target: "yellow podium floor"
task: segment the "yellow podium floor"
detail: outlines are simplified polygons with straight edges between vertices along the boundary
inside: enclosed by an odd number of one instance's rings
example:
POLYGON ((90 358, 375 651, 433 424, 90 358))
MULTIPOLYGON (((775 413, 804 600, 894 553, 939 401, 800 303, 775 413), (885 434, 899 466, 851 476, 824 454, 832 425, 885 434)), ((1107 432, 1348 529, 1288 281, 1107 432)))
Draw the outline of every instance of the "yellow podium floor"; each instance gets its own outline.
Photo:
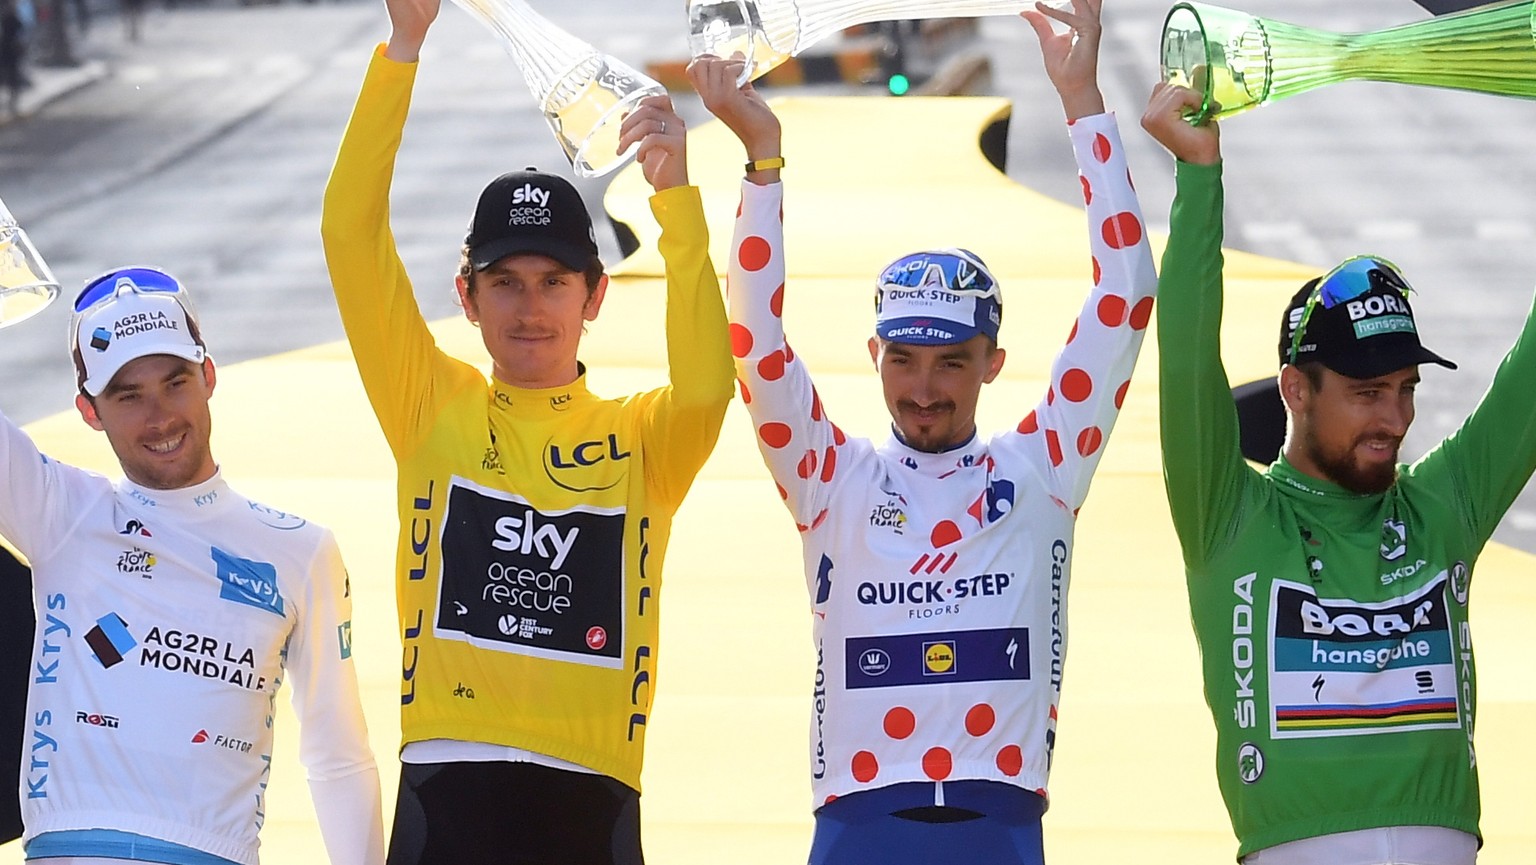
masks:
MULTIPOLYGON (((982 160, 975 137, 1007 104, 995 99, 898 100, 780 99, 793 170, 786 172, 787 331, 814 374, 829 412, 849 434, 884 437, 889 423, 866 352, 873 276, 885 261, 912 248, 961 244, 980 252, 999 275, 1010 303, 1001 338, 1010 360, 1000 380, 984 390, 979 421, 985 429, 1015 423, 1043 394, 1049 361, 1065 337, 1091 278, 1082 212, 1017 186, 982 160), (880 130, 927 129, 898 141, 880 130), (887 165, 907 166, 894 189, 887 165), (879 152, 879 166, 856 155, 879 152)), ((652 865, 804 863, 811 831, 807 746, 813 659, 798 537, 756 452, 750 422, 739 400, 731 408, 717 449, 677 517, 667 567, 659 677, 644 778, 644 841, 652 865)), ((1230 863, 1236 848, 1215 784, 1213 728, 1203 700, 1179 554, 1166 509, 1158 459, 1156 357, 1151 337, 1081 520, 1070 600, 1071 637, 1046 831, 1047 856, 1055 865, 1230 863)), ((215 452, 229 481, 245 494, 334 527, 341 541, 355 590, 354 651, 389 811, 397 778, 399 645, 393 608, 394 470, 344 344, 331 344, 223 368, 214 400, 215 452)), ((1531 557, 1493 545, 1479 563, 1474 600, 1481 690, 1477 736, 1483 795, 1484 865, 1536 863, 1532 681, 1528 624, 1536 618, 1531 557)), ((593 391, 611 396, 664 382, 663 290, 643 181, 632 166, 611 185, 607 208, 635 229, 643 249, 617 270, 601 315, 582 346, 593 391)), ((1226 362, 1235 383, 1271 374, 1274 315, 1307 270, 1234 252, 1227 259, 1226 362)), ((262 849, 266 863, 325 862, 296 747, 296 723, 283 699, 262 849)), ((716 123, 691 134, 692 165, 709 207, 717 267, 724 264, 739 183, 740 146, 716 123)), ((29 431, 57 459, 117 474, 107 442, 71 414, 38 421, 29 431)), ((458 318, 434 326, 444 348, 484 366, 477 331, 458 318)), ((0 865, 21 861, 19 845, 0 846, 0 865)))

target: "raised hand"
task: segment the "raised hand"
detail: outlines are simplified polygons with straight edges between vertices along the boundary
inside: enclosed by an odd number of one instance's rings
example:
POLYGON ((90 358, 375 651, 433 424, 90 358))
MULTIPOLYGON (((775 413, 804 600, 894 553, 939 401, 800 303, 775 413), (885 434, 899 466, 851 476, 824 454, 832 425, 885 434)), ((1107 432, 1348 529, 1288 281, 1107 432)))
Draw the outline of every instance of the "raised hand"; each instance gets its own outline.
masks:
POLYGON ((688 185, 686 158, 686 125, 675 110, 669 96, 657 95, 643 99, 635 110, 625 117, 621 125, 617 152, 621 153, 638 141, 637 161, 641 164, 644 177, 657 192, 677 186, 688 185))
POLYGON ((1201 93, 1185 87, 1159 82, 1154 87, 1141 122, 1143 128, 1178 160, 1192 164, 1214 164, 1220 161, 1219 129, 1214 119, 1199 125, 1192 125, 1185 116, 1200 109, 1203 98, 1201 93))
MULTIPOLYGON (((780 157, 782 133, 780 121, 751 83, 738 87, 736 81, 744 62, 739 55, 728 60, 705 55, 694 59, 688 66, 687 75, 707 109, 724 123, 743 143, 750 161, 780 157)), ((771 182, 778 177, 774 169, 773 174, 757 179, 771 182)))
POLYGON ((1037 1, 1034 9, 1019 13, 1034 29, 1039 40, 1046 73, 1057 90, 1068 118, 1072 119, 1104 112, 1104 102, 1097 83, 1097 64, 1102 29, 1100 17, 1102 0, 1071 0, 1071 12, 1037 1), (1069 28, 1065 33, 1055 33, 1051 25, 1052 20, 1061 22, 1069 28))
POLYGON ((414 62, 419 58, 419 51, 428 30, 440 11, 441 0, 385 0, 392 28, 391 34, 385 50, 385 56, 394 61, 407 63, 414 62))

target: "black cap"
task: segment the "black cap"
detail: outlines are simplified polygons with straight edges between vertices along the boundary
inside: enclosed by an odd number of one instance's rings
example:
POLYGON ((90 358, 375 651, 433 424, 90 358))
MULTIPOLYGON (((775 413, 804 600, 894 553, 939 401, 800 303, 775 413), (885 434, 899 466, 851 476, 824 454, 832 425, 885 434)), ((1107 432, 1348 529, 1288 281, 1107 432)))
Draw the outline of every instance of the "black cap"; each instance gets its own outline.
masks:
POLYGON ((590 217, 582 198, 572 184, 560 176, 541 172, 531 167, 522 171, 507 173, 493 180, 481 193, 465 242, 473 268, 478 272, 510 255, 525 253, 545 255, 576 271, 583 271, 598 259, 598 249, 590 217))
POLYGON ((1457 366, 1421 345, 1408 296, 1408 285, 1392 267, 1375 260, 1363 271, 1370 282, 1368 290, 1327 308, 1320 299, 1314 305, 1292 360, 1291 353, 1295 328, 1300 325, 1307 303, 1321 277, 1310 280, 1291 298, 1282 321, 1279 348, 1280 364, 1318 362, 1335 372, 1351 378, 1368 379, 1424 363, 1434 363, 1454 370, 1457 366))

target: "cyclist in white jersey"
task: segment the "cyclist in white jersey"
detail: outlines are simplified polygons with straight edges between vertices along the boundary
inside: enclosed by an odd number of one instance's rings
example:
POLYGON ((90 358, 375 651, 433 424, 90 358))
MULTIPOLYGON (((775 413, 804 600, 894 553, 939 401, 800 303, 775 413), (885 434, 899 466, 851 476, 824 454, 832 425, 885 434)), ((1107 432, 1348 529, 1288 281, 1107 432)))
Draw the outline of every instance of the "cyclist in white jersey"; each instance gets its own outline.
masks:
POLYGON ((349 584, 331 532, 298 516, 249 500, 227 486, 211 453, 209 402, 217 378, 181 284, 153 268, 124 268, 89 281, 76 302, 70 335, 80 392, 76 404, 86 424, 106 434, 126 478, 117 481, 46 458, 21 429, 0 414, 0 462, 6 477, 0 497, 0 532, 30 561, 37 617, 20 788, 26 858, 43 864, 149 862, 179 865, 256 865, 271 763, 276 692, 286 676, 301 725, 299 744, 330 862, 370 865, 384 861, 379 777, 367 739, 351 652, 349 584))
POLYGON ((1048 74, 1060 95, 1081 174, 1093 259, 1083 261, 1083 282, 1093 284, 1076 325, 1052 367, 1048 393, 1015 427, 983 439, 976 433, 975 410, 982 385, 1000 374, 1005 352, 996 343, 1002 312, 1000 289, 980 257, 964 249, 938 249, 902 256, 877 281, 876 327, 868 344, 893 421, 893 435, 883 445, 843 434, 786 339, 780 314, 786 285, 782 221, 794 219, 793 202, 782 203, 780 122, 751 87, 735 88, 739 62, 701 58, 689 72, 707 107, 741 138, 749 159, 730 262, 729 313, 738 374, 763 456, 801 532, 817 656, 811 737, 812 792, 816 818, 811 863, 1039 863, 1046 782, 1053 747, 1066 635, 1065 607, 1075 518, 1119 410, 1150 317, 1156 277, 1113 116, 1106 113, 1096 80, 1100 0, 1076 0, 1070 13, 1044 7, 1025 13, 1040 39, 1048 74), (1049 18, 1071 30, 1054 35, 1049 18))

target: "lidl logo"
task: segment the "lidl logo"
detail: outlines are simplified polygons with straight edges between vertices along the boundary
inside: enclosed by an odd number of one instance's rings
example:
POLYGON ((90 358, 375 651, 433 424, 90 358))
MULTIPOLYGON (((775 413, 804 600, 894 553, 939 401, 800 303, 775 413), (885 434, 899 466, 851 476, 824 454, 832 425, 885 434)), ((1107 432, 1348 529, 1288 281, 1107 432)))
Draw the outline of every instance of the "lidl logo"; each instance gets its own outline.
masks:
POLYGON ((924 644, 924 675, 952 675, 955 671, 955 646, 953 640, 924 644))

